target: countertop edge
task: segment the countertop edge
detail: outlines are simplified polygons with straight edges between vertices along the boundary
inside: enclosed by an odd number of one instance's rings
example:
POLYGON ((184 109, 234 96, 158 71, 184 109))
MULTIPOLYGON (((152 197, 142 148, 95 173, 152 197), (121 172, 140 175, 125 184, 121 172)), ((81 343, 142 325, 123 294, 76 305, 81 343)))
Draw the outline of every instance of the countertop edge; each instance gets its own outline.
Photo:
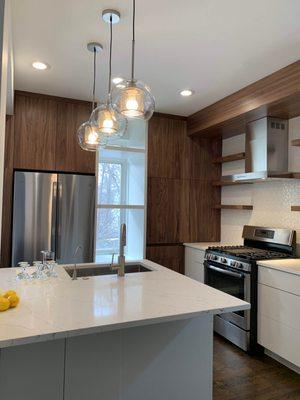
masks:
POLYGON ((241 306, 221 308, 202 311, 198 311, 187 313, 177 314, 160 317, 153 317, 153 318, 137 320, 105 325, 81 328, 74 330, 49 333, 44 334, 11 339, 0 341, 0 349, 20 345, 30 344, 54 340, 64 339, 73 337, 112 331, 143 326, 151 325, 195 318, 204 314, 208 314, 213 315, 241 310, 245 310, 250 308, 250 305, 246 304, 241 306))
MULTIPOLYGON (((300 276, 300 268, 299 271, 293 269, 293 267, 283 266, 277 266, 273 264, 268 264, 272 262, 273 261, 269 261, 265 262, 262 261, 257 263, 259 267, 267 268, 279 271, 285 273, 293 275, 300 276)), ((300 258, 299 260, 299 269, 300 267, 300 258)))

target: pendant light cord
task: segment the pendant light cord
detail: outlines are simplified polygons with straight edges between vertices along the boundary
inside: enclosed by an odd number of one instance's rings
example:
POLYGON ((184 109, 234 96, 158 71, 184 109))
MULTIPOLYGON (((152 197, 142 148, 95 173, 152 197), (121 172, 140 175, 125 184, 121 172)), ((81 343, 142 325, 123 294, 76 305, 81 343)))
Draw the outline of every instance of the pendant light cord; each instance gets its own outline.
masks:
POLYGON ((111 83, 112 65, 112 45, 113 39, 112 22, 112 15, 110 15, 110 39, 109 56, 109 74, 108 91, 108 100, 110 103, 111 99, 111 83))
POLYGON ((93 64, 93 87, 92 94, 93 92, 92 107, 92 111, 94 110, 95 106, 95 95, 96 79, 96 58, 97 54, 96 47, 94 47, 94 51, 93 64))
POLYGON ((131 74, 131 78, 132 82, 134 80, 135 66, 135 7, 135 0, 133 0, 132 21, 133 25, 132 26, 132 57, 131 74))

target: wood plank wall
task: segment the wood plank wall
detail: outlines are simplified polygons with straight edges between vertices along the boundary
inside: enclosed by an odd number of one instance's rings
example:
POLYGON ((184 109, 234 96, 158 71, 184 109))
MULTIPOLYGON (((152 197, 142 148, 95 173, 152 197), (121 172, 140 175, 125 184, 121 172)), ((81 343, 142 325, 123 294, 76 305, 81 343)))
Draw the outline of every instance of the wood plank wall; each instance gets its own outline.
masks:
POLYGON ((147 211, 147 258, 180 272, 184 273, 184 242, 218 241, 220 237, 220 213, 213 209, 213 205, 220 203, 220 188, 212 187, 212 181, 221 177, 221 165, 213 164, 212 160, 221 154, 221 139, 217 138, 201 140, 197 138, 188 138, 187 133, 187 124, 185 118, 173 116, 154 115, 149 122, 148 137, 148 188, 147 211))
POLYGON ((15 169, 83 173, 95 173, 95 154, 81 150, 77 143, 76 133, 78 126, 89 118, 91 110, 91 103, 87 102, 44 95, 17 91, 15 95, 15 115, 7 117, 6 126, 4 181, 1 257, 0 267, 10 267, 11 253, 12 215, 13 183, 13 173, 15 169))

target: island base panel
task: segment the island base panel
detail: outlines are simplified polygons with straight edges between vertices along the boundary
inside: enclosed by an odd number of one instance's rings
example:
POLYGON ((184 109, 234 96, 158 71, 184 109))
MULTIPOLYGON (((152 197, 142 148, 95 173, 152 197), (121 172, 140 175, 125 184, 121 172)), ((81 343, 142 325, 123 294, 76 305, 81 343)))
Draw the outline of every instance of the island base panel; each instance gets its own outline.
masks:
POLYGON ((0 350, 0 399, 23 400, 80 400, 84 399, 95 400, 103 399, 108 400, 212 400, 213 318, 209 313, 194 318, 129 328, 50 341, 4 348, 0 350))
POLYGON ((212 400, 213 323, 211 315, 206 314, 192 319, 183 320, 125 329, 117 331, 76 337, 67 340, 66 365, 65 400, 81 400, 85 398, 92 400, 104 399, 109 400, 168 400, 212 400))
POLYGON ((65 339, 22 345, 0 349, 0 399, 21 400, 63 400, 64 372, 65 339))

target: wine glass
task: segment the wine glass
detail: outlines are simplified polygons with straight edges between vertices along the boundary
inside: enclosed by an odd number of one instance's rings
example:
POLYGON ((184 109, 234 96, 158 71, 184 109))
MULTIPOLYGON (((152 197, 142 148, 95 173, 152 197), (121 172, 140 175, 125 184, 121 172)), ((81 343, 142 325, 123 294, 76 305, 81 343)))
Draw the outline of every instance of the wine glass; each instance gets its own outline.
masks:
POLYGON ((34 260, 33 265, 36 269, 32 274, 31 277, 35 279, 44 279, 45 277, 45 273, 44 275, 43 269, 44 267, 42 262, 40 261, 35 261, 34 260))
POLYGON ((29 267, 29 264, 30 263, 22 261, 24 262, 19 262, 18 265, 23 269, 17 275, 17 279, 22 280, 26 280, 30 279, 30 276, 27 271, 27 267, 29 267))
POLYGON ((57 272, 56 274, 55 268, 57 265, 58 264, 54 261, 52 260, 47 263, 48 268, 47 273, 46 271, 48 277, 58 277, 57 272))

